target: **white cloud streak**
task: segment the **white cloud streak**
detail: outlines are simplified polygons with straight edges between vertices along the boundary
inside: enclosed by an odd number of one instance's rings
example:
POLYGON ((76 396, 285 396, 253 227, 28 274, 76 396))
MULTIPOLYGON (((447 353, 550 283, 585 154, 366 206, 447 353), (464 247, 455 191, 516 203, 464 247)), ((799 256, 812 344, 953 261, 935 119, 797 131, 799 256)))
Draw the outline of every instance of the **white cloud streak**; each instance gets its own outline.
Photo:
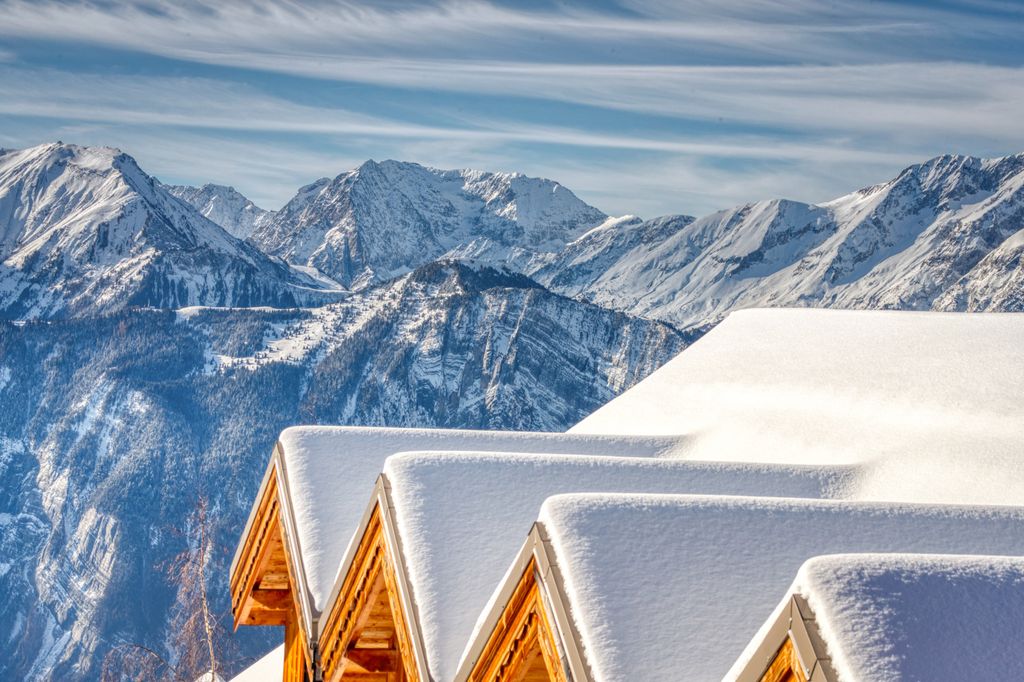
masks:
POLYGON ((462 127, 428 126, 361 114, 343 109, 305 106, 270 96, 246 86, 199 78, 73 75, 51 70, 0 69, 0 110, 2 114, 85 121, 192 128, 206 128, 230 131, 355 135, 373 138, 454 141, 483 145, 519 143, 754 159, 827 159, 838 162, 855 161, 890 162, 900 157, 890 152, 842 145, 835 141, 788 141, 781 145, 775 137, 754 135, 646 136, 608 133, 564 126, 531 124, 510 120, 487 120, 464 115, 462 127))
MULTIPOLYGON (((84 4, 13 0, 4 7, 0 33, 60 40, 75 39, 210 64, 417 90, 531 98, 673 118, 771 127, 794 132, 853 137, 882 135, 918 146, 939 135, 962 135, 966 130, 1019 148, 1024 137, 1015 120, 1024 103, 1024 68, 944 61, 887 60, 883 46, 863 43, 866 36, 896 47, 917 33, 939 42, 952 17, 936 10, 844 1, 831 3, 763 1, 741 3, 736 0, 636 3, 646 14, 625 18, 589 11, 523 12, 469 0, 383 11, 346 3, 170 2, 84 4), (643 44, 686 45, 700 53, 699 64, 568 63, 549 60, 561 52, 552 41, 633 46, 643 44), (751 52, 784 54, 795 63, 780 65, 720 65, 715 60, 751 52), (543 35, 548 61, 533 61, 529 46, 543 35), (511 52, 515 58, 490 58, 511 52)), ((977 18, 959 23, 958 30, 996 36, 1021 29, 1013 23, 977 18)), ((360 133, 348 114, 343 132, 360 133)))

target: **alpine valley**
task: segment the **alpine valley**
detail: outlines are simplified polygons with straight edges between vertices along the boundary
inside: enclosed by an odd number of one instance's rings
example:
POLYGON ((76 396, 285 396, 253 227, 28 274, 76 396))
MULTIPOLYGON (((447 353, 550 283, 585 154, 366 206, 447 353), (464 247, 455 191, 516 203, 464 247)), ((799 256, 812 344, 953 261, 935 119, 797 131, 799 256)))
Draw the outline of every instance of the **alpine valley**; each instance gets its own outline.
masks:
MULTIPOLYGON (((442 171, 397 161, 373 162, 303 187, 280 211, 262 210, 230 186, 165 186, 119 150, 56 144, 0 153, 0 614, 0 679, 97 679, 106 653, 120 644, 139 643, 174 659, 170 614, 182 596, 160 570, 188 543, 182 532, 200 496, 209 500, 216 547, 208 585, 219 613, 227 614, 227 565, 278 431, 294 423, 375 424, 562 431, 657 368, 734 308, 755 306, 808 306, 993 311, 1024 311, 1024 154, 991 160, 947 155, 909 168, 888 181, 815 206, 774 198, 704 216, 609 217, 556 182, 507 173, 442 171)), ((260 654, 272 637, 248 633, 237 636, 242 655, 260 654)))

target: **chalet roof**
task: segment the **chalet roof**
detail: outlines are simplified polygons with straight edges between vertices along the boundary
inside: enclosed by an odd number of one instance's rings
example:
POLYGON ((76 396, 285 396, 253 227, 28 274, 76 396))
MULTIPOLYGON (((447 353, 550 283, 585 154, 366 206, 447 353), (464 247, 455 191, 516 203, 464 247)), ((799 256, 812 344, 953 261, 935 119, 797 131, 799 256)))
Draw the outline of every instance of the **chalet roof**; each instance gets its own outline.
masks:
POLYGON ((865 681, 907 682, 917 680, 1007 679, 1024 670, 1024 648, 1020 643, 1020 633, 1024 631, 1024 558, 1013 557, 891 554, 848 554, 812 558, 803 565, 789 594, 804 597, 815 615, 815 624, 839 681, 865 681))
POLYGON ((282 644, 272 650, 233 678, 230 682, 280 682, 284 663, 284 645, 282 644))
POLYGON ((855 497, 890 500, 1018 505, 1024 493, 1024 314, 985 314, 797 309, 737 311, 659 370, 573 427, 569 433, 686 434, 680 454, 686 458, 803 463, 866 463, 855 497))
POLYGON ((546 501, 539 516, 561 574, 564 597, 594 680, 640 679, 653 681, 678 679, 682 669, 691 680, 726 680, 736 657, 771 614, 805 560, 824 553, 863 552, 961 553, 999 555, 1024 555, 1024 534, 1019 533, 1024 516, 1023 508, 882 504, 841 501, 674 495, 572 494, 555 496, 546 501))
POLYGON ((568 491, 692 492, 714 494, 770 494, 817 497, 840 494, 848 472, 842 468, 730 464, 613 457, 431 452, 402 454, 388 459, 384 469, 397 525, 401 551, 410 584, 431 677, 440 681, 452 679, 476 619, 519 550, 546 497, 568 491))
MULTIPOLYGON (((412 450, 481 450, 505 452, 626 455, 640 457, 670 457, 678 445, 678 439, 671 437, 628 437, 433 429, 304 426, 285 429, 281 434, 270 465, 280 467, 286 519, 292 526, 294 549, 301 560, 302 580, 309 594, 310 607, 316 615, 323 609, 347 546, 358 526, 368 497, 387 457, 396 453, 412 450)), ((248 530, 247 526, 235 557, 236 563, 248 530)), ((269 475, 262 485, 268 485, 269 475)))

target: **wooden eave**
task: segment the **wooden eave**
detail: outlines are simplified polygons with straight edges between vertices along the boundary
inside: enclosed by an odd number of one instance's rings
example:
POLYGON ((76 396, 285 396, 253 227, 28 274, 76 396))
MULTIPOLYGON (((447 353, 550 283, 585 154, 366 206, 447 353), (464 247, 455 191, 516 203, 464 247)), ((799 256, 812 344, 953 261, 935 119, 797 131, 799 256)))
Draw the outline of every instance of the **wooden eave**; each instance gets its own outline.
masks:
POLYGON ((293 579, 290 573, 280 513, 281 501, 278 491, 276 467, 272 462, 252 515, 231 573, 230 586, 234 626, 245 625, 283 625, 296 609, 293 598, 293 579))
POLYGON ((386 476, 381 475, 356 535, 358 541, 350 544, 329 600, 325 616, 320 619, 318 655, 324 682, 350 681, 385 682, 427 682, 430 678, 418 622, 395 524, 386 476))
POLYGON ((793 594, 787 600, 748 662, 736 678, 736 682, 836 682, 836 676, 812 611, 804 598, 798 594, 793 594))
POLYGON ((477 634, 471 642, 455 676, 456 682, 541 682, 590 682, 592 676, 583 656, 579 635, 570 617, 561 576, 542 525, 536 522, 485 617, 477 634))
POLYGON ((309 644, 316 639, 311 636, 312 622, 309 594, 306 588, 292 516, 289 512, 287 482, 280 445, 276 445, 231 567, 230 592, 234 627, 266 625, 285 627, 286 662, 285 679, 302 680, 302 670, 313 680, 315 653, 309 644))

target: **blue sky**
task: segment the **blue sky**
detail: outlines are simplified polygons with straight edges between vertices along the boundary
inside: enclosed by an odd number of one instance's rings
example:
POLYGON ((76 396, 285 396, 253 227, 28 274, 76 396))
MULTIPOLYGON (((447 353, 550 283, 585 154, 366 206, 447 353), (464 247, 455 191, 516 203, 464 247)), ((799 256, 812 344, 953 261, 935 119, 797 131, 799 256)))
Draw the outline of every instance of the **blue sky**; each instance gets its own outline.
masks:
POLYGON ((434 166, 513 170, 556 179, 608 213, 623 214, 704 213, 739 203, 776 196, 817 202, 887 178, 906 165, 949 151, 994 157, 1024 150, 1024 2, 993 0, 902 2, 835 0, 662 0, 610 2, 485 2, 478 0, 355 3, 206 0, 94 0, 87 2, 0 0, 0 146, 21 147, 52 140, 118 146, 136 157, 145 169, 168 182, 231 184, 264 206, 277 209, 301 184, 351 168, 368 158, 412 160, 434 166))

